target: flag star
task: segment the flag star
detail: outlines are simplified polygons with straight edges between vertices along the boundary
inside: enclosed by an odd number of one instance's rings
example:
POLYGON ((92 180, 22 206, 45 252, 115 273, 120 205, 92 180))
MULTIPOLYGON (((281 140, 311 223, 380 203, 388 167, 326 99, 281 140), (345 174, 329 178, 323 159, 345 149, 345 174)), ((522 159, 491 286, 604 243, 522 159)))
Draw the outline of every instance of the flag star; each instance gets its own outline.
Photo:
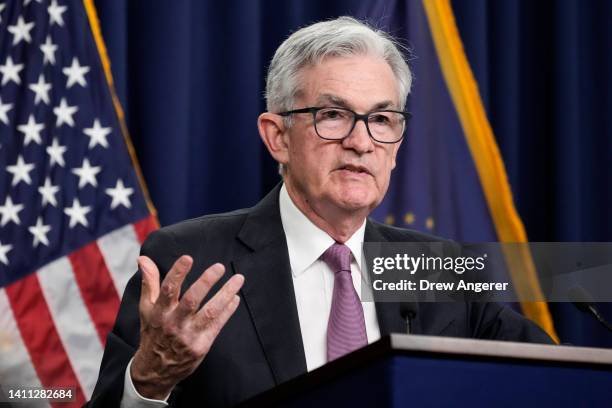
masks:
POLYGON ((8 266, 9 262, 7 257, 7 253, 12 250, 12 245, 8 244, 4 246, 0 241, 0 262, 8 266))
POLYGON ((46 41, 39 46, 41 51, 43 52, 43 65, 49 63, 54 66, 55 62, 55 53, 58 47, 57 45, 52 43, 50 35, 46 36, 46 41))
POLYGON ((8 27, 8 31, 14 36, 12 44, 13 46, 17 44, 23 40, 28 43, 32 42, 31 41, 30 30, 36 25, 32 22, 26 23, 23 18, 23 16, 19 16, 18 20, 16 24, 8 27))
POLYGON ((56 123, 56 127, 58 127, 65 123, 72 127, 74 126, 74 121, 72 117, 78 110, 78 106, 68 106, 65 98, 62 98, 59 105, 53 109, 53 113, 57 116, 56 123))
POLYGON ((97 181, 96 176, 101 170, 101 166, 92 167, 89 161, 86 157, 83 161, 82 167, 78 168, 73 168, 71 172, 79 177, 79 183, 78 185, 79 189, 82 188, 88 184, 90 184, 94 187, 97 187, 97 181))
POLYGON ((11 80, 17 84, 21 83, 19 75, 19 72, 23 69, 24 65, 22 64, 14 64, 12 59, 9 55, 6 60, 4 65, 0 65, 0 73, 2 73, 2 78, 1 85, 3 86, 11 80))
POLYGON ((91 206, 82 206, 77 198, 75 198, 72 207, 68 207, 64 209, 64 213, 70 217, 69 226, 72 229, 77 223, 83 225, 84 227, 88 227, 88 223, 85 215, 91 211, 91 206))
POLYGON ((112 197, 111 209, 114 209, 120 205, 122 205, 127 208, 131 208, 131 204, 129 196, 133 194, 134 190, 133 188, 126 188, 123 183, 122 179, 118 179, 115 188, 106 188, 105 193, 112 197))
POLYGON ((7 196, 4 205, 0 207, 0 213, 2 217, 0 221, 0 226, 5 226, 8 222, 13 221, 16 225, 20 225, 20 219, 18 213, 24 208, 24 204, 14 204, 9 196, 7 196))
POLYGON ((22 132, 25 136, 24 145, 27 146, 32 140, 37 144, 42 144, 40 133, 44 128, 44 123, 35 123, 34 115, 31 114, 28 119, 28 121, 26 124, 18 125, 17 127, 18 131, 22 132))
POLYGON ((32 183, 32 181, 29 173, 35 168, 34 164, 24 162, 22 155, 18 155, 17 161, 15 165, 6 166, 6 169, 8 172, 13 174, 12 186, 16 186, 20 181, 24 181, 28 185, 32 183))
POLYGON ((70 88, 76 83, 84 87, 87 85, 84 75, 91 69, 87 66, 81 66, 78 61, 78 60, 75 56, 72 61, 72 65, 69 67, 65 67, 61 70, 67 77, 67 88, 70 88))
MULTIPOLYGON (((3 11, 6 5, 3 3, 1 4, 0 5, 0 13, 3 11)), ((2 22, 2 19, 0 14, 0 23, 2 22)))
POLYGON ((7 125, 9 125, 9 120, 7 114, 12 108, 13 104, 8 103, 3 105, 2 100, 0 96, 0 121, 7 125))
POLYGON ((51 230, 51 225, 44 225, 43 221, 41 216, 39 216, 35 225, 28 227, 29 232, 33 235, 33 247, 37 247, 40 242, 46 246, 49 246, 49 242, 47 236, 47 235, 51 230))
POLYGON ((111 127, 101 127, 100 121, 96 118, 91 128, 84 128, 83 133, 90 137, 90 141, 88 147, 90 150, 98 144, 106 148, 109 146, 106 137, 111 133, 112 129, 111 127))
POLYGON ((38 191, 42 197, 42 207, 46 206, 47 204, 51 204, 52 206, 57 207, 57 201, 54 195, 60 190, 58 186, 52 185, 49 177, 47 177, 43 186, 38 187, 38 191))
MULTIPOLYGON (((33 0, 24 0, 24 4, 22 5, 26 6, 33 0)), ((42 0, 35 0, 37 4, 38 3, 40 4, 42 0)))
POLYGON ((45 104, 49 104, 49 92, 52 87, 51 83, 46 83, 44 80, 44 75, 41 73, 39 76, 37 83, 33 83, 29 85, 29 89, 33 91, 36 94, 34 104, 36 105, 42 100, 45 104))
POLYGON ((48 8, 47 8, 50 19, 50 26, 53 26, 54 23, 56 23, 60 26, 64 25, 62 14, 66 11, 67 7, 65 6, 59 6, 56 0, 52 0, 52 1, 48 8))
POLYGON ((55 164, 59 164, 62 168, 66 165, 63 156, 67 149, 65 146, 59 145, 57 138, 54 138, 51 145, 46 148, 46 151, 50 158, 50 166, 53 166, 55 164))

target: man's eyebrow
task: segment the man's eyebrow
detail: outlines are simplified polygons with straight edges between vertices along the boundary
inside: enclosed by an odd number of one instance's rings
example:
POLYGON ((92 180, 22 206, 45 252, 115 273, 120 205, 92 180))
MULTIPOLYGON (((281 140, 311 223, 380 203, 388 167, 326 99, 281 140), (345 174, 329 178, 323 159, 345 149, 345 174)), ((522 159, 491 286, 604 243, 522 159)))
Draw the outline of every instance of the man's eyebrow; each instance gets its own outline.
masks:
POLYGON ((373 106, 371 110, 372 111, 384 109, 391 109, 389 108, 395 109, 397 108, 394 102, 390 100, 386 100, 378 103, 373 106))
MULTIPOLYGON (((351 109, 353 109, 353 105, 341 97, 335 95, 329 94, 322 94, 317 98, 316 102, 317 106, 324 106, 328 105, 351 109)), ((395 108, 395 103, 390 100, 386 100, 377 103, 373 105, 369 111, 374 111, 384 109, 395 108)))
POLYGON ((330 105, 340 107, 347 108, 351 108, 351 104, 344 99, 338 96, 330 94, 322 94, 317 98, 316 102, 318 106, 330 105))

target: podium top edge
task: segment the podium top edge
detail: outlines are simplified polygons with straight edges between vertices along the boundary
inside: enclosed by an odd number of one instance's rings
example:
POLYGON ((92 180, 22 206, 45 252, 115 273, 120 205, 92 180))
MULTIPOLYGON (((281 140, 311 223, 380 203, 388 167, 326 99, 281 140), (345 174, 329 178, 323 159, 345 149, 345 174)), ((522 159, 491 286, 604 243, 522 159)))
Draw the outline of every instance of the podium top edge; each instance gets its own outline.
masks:
POLYGON ((406 352, 423 352, 449 356, 454 355, 532 360, 551 362, 580 363, 604 365, 612 365, 612 349, 580 347, 561 345, 550 345, 504 341, 482 340, 433 336, 397 334, 391 334, 387 339, 388 345, 393 351, 406 352))
POLYGON ((523 362, 529 364, 549 366, 582 367, 598 370, 612 370, 612 349, 593 348, 559 345, 549 345, 503 341, 419 335, 390 334, 366 346, 327 364, 282 383, 271 389, 242 402, 240 406, 256 407, 278 405, 299 392, 305 392, 320 386, 356 369, 365 367, 373 362, 382 358, 405 355, 409 357, 471 361, 482 361, 502 363, 523 362))

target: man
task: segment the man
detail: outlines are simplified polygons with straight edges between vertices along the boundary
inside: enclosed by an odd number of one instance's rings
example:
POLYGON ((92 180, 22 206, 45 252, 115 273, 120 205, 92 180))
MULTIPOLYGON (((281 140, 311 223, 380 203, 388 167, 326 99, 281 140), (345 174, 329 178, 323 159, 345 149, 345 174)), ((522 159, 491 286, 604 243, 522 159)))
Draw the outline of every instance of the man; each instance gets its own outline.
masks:
MULTIPOLYGON (((391 38, 349 17, 312 25, 295 32, 278 49, 269 68, 267 83, 267 112, 260 115, 257 125, 264 144, 281 167, 283 182, 253 208, 191 220, 159 230, 144 243, 138 271, 127 286, 115 327, 108 339, 99 379, 90 404, 94 406, 187 406, 196 401, 203 406, 230 406, 374 341, 387 333, 407 331, 397 304, 360 302, 362 242, 432 241, 436 238, 379 224, 366 218, 385 196, 408 115, 403 112, 411 81, 410 70, 391 38)), ((547 342, 551 340, 532 323, 508 309, 495 304, 421 304, 412 331, 423 334, 547 342)))

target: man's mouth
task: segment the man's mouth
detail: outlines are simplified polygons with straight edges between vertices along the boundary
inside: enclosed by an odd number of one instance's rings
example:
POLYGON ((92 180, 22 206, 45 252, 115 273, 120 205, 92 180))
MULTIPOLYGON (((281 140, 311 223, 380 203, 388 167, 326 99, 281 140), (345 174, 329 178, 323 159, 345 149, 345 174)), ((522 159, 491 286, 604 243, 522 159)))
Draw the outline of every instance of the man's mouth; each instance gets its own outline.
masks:
POLYGON ((352 173, 359 174, 367 175, 371 175, 371 173, 366 167, 357 165, 348 164, 346 165, 341 166, 336 170, 341 170, 348 171, 352 173))

